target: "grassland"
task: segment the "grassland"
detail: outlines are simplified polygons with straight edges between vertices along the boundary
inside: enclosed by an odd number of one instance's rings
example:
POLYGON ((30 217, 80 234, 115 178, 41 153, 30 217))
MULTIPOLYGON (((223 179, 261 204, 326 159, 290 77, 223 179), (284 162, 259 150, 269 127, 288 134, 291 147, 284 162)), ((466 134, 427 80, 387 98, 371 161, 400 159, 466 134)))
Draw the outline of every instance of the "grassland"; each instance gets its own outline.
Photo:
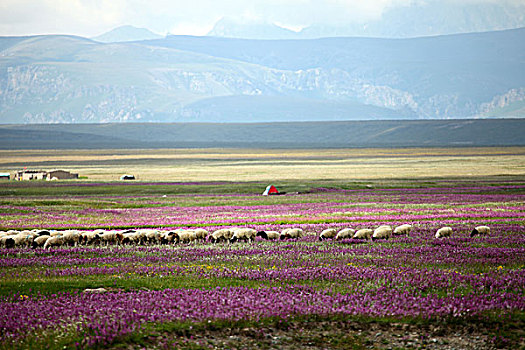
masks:
POLYGON ((116 181, 124 173, 134 174, 140 181, 230 181, 234 182, 259 181, 281 182, 302 180, 307 181, 372 181, 376 182, 396 180, 449 179, 451 178, 476 181, 484 177, 525 177, 525 147, 508 147, 506 148, 413 148, 391 149, 332 149, 310 150, 248 149, 165 149, 143 150, 62 150, 0 151, 0 172, 14 172, 25 167, 29 169, 63 169, 78 173, 89 180, 100 181, 116 181))
POLYGON ((223 227, 246 226, 268 231, 300 226, 307 234, 299 240, 211 245, 207 242, 162 245, 57 247, 52 249, 0 248, 0 349, 50 348, 205 349, 257 348, 266 349, 343 349, 388 348, 467 349, 524 348, 525 303, 525 204, 524 148, 465 148, 449 149, 267 150, 199 150, 1 151, 0 172, 26 166, 33 168, 65 168, 89 178, 76 181, 0 182, 0 230, 44 228, 61 230, 73 228, 84 230, 138 228, 170 229, 203 227, 211 231, 223 227), (407 222, 415 226, 410 236, 375 242, 318 241, 317 236, 325 228, 373 228, 383 224, 395 226, 407 222), (264 197, 259 194, 270 181, 291 195, 264 197), (493 232, 488 236, 469 238, 473 225, 488 224, 493 232), (433 239, 437 227, 452 226, 454 237, 444 240, 433 239), (123 173, 135 173, 140 181, 124 182, 115 180, 123 173), (104 287, 108 292, 95 295, 86 294, 84 289, 104 287))

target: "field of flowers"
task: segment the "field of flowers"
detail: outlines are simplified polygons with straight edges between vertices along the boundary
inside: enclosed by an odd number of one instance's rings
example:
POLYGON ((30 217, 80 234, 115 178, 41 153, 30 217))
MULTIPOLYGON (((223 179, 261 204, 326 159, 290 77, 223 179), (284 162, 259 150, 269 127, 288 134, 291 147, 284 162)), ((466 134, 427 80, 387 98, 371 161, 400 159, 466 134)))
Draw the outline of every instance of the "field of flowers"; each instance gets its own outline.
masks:
POLYGON ((0 229, 177 228, 202 227, 209 231, 232 226, 252 227, 258 230, 279 230, 300 226, 307 234, 298 240, 266 241, 258 238, 252 243, 216 244, 197 242, 186 244, 134 246, 82 246, 47 249, 0 248, 0 348, 98 348, 115 347, 200 349, 244 347, 281 348, 405 348, 409 347, 442 348, 519 348, 525 345, 525 183, 509 183, 462 186, 426 186, 419 188, 349 189, 318 187, 299 194, 265 197, 250 192, 254 184, 247 184, 245 188, 222 183, 135 184, 132 190, 105 183, 86 183, 71 189, 53 184, 3 186, 0 204, 0 229), (415 227, 409 236, 394 237, 387 241, 318 241, 318 233, 327 228, 374 228, 384 224, 395 226, 408 222, 415 227), (490 225, 491 235, 470 237, 470 231, 477 225, 490 225), (455 231, 451 238, 434 239, 435 230, 448 225, 455 231), (180 194, 169 193, 170 185, 190 189, 180 194), (88 288, 105 288, 105 293, 87 293, 88 288))

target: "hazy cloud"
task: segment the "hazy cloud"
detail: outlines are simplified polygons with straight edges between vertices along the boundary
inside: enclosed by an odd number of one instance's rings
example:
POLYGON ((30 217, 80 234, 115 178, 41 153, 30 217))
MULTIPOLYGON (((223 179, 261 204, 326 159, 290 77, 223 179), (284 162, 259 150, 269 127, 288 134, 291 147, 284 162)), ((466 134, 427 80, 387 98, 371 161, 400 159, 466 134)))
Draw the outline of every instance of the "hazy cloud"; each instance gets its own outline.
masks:
MULTIPOLYGON (((176 34, 206 34, 221 17, 228 17, 246 21, 269 22, 276 22, 288 27, 298 28, 315 23, 339 24, 351 22, 362 22, 379 18, 386 8, 400 6, 413 6, 430 0, 257 0, 246 1, 240 0, 114 0, 3 0, 0 3, 0 35, 24 35, 58 33, 73 34, 85 36, 94 36, 118 26, 128 24, 140 27, 145 27, 162 34, 170 32, 176 34)), ((522 4, 523 0, 447 0, 451 2, 493 2, 513 4, 522 4)))

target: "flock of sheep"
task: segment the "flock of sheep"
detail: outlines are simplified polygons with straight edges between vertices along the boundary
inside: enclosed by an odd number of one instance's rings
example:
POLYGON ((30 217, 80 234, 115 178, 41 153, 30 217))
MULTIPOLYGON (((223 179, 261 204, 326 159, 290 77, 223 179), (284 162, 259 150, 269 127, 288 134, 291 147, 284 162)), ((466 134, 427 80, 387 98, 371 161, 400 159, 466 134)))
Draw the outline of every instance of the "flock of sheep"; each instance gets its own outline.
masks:
MULTIPOLYGON (((66 230, 62 231, 54 230, 31 230, 19 231, 13 230, 0 232, 0 247, 10 248, 17 247, 42 247, 46 249, 52 247, 103 244, 130 244, 134 245, 188 243, 195 241, 208 241, 212 243, 227 242, 233 243, 238 241, 253 242, 257 236, 267 240, 279 240, 300 238, 306 234, 299 228, 288 228, 281 231, 260 231, 250 228, 230 228, 220 229, 210 233, 206 230, 198 228, 199 229, 179 229, 166 231, 151 229, 123 230, 104 230, 100 229, 92 231, 66 230)), ((332 228, 323 230, 319 235, 319 240, 331 239, 336 240, 350 239, 363 240, 370 240, 388 239, 395 235, 408 235, 412 229, 412 225, 404 224, 394 228, 388 225, 382 225, 375 229, 364 229, 356 230, 349 228, 339 230, 332 228)), ((435 234, 436 238, 451 237, 453 230, 449 227, 441 227, 435 234)), ((480 234, 490 234, 490 228, 486 226, 476 226, 471 233, 471 237, 480 234)))

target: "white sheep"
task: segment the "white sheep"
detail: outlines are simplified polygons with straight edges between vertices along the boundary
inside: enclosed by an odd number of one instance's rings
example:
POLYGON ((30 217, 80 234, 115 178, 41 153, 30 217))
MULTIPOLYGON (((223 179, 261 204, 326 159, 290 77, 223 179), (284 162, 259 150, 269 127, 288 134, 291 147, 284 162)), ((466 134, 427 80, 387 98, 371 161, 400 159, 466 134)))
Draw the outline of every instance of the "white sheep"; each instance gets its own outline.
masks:
POLYGON ((322 231, 319 236, 319 240, 321 241, 327 239, 334 239, 337 234, 337 230, 333 228, 329 228, 322 231))
POLYGON ((78 245, 79 242, 81 237, 79 232, 75 230, 71 230, 69 231, 65 231, 63 235, 64 240, 64 244, 71 245, 69 246, 74 246, 78 245))
POLYGON ((231 230, 229 229, 220 229, 215 231, 209 236, 209 241, 210 239, 211 243, 215 243, 229 241, 232 235, 233 235, 231 230))
POLYGON ((335 237, 335 240, 339 240, 352 238, 354 235, 356 231, 353 229, 349 228, 345 228, 345 229, 340 230, 335 237))
POLYGON ((38 236, 38 234, 37 234, 33 231, 28 230, 24 230, 22 231, 21 231, 17 234, 19 235, 32 236, 34 238, 38 236))
POLYGON ((192 230, 187 230, 177 229, 176 231, 175 229, 176 236, 177 234, 176 242, 189 243, 195 240, 196 240, 196 233, 192 230))
POLYGON ((30 231, 23 231, 13 236, 12 237, 14 241, 14 246, 19 247, 28 247, 32 246, 32 245, 34 238, 30 231))
POLYGON ((435 235, 435 239, 436 238, 450 237, 452 234, 452 228, 450 227, 443 227, 439 229, 438 229, 435 235))
POLYGON ((46 242, 51 236, 47 235, 42 235, 40 236, 35 238, 33 241, 32 247, 34 248, 38 247, 42 247, 44 246, 46 242))
POLYGON ((399 226, 398 226, 394 229, 393 234, 396 235, 409 235, 412 229, 412 225, 408 224, 404 224, 399 226))
POLYGON ((140 244, 141 242, 141 236, 139 233, 135 232, 128 232, 122 234, 123 236, 121 242, 123 244, 140 244))
POLYGON ((255 239, 257 232, 256 230, 249 228, 237 228, 233 230, 233 234, 231 238, 230 237, 230 242, 233 243, 239 240, 245 241, 252 241, 255 239))
POLYGON ((39 236, 43 236, 45 235, 50 236, 50 232, 49 230, 41 229, 40 230, 36 229, 32 231, 34 232, 39 236))
POLYGON ((286 239, 291 239, 300 238, 302 237, 304 233, 302 229, 298 228, 287 228, 282 231, 280 237, 281 240, 286 239))
POLYGON ((160 244, 164 244, 173 243, 175 240, 175 232, 171 231, 159 231, 160 236, 159 241, 160 244))
POLYGON ((101 242, 100 241, 100 235, 95 231, 84 231, 80 233, 80 240, 79 240, 81 244, 90 245, 101 242))
POLYGON ((115 231, 107 231, 102 234, 100 234, 100 240, 101 242, 105 242, 107 247, 110 244, 120 244, 123 238, 123 234, 121 232, 115 231))
POLYGON ((150 230, 143 230, 144 234, 145 232, 145 237, 146 241, 150 244, 154 244, 159 243, 161 234, 160 233, 158 230, 154 230, 152 229, 150 230))
POLYGON ((197 234, 195 230, 188 230, 185 232, 187 232, 189 240, 189 242, 193 242, 197 240, 198 238, 197 234))
MULTIPOLYGON (((138 230, 134 232, 137 236, 138 243, 140 244, 144 244, 147 240, 146 236, 147 230, 138 230)), ((127 230, 130 231, 132 230, 127 230)))
POLYGON ((51 236, 51 237, 47 239, 43 247, 45 249, 52 247, 58 247, 64 244, 64 240, 63 236, 51 236))
POLYGON ((362 240, 363 239, 368 240, 372 237, 373 231, 374 230, 368 229, 361 229, 357 231, 356 231, 352 238, 353 239, 358 239, 362 240))
POLYGON ((474 228, 470 235, 470 237, 474 237, 476 235, 489 235, 490 233, 490 228, 487 226, 478 226, 474 228))
POLYGON ((389 239, 392 235, 392 227, 388 225, 382 225, 374 230, 374 232, 372 236, 372 240, 385 239, 389 239))
POLYGON ((1 237, 0 238, 0 247, 11 248, 15 246, 15 241, 14 239, 15 235, 5 235, 1 237))
POLYGON ((260 237, 266 240, 273 240, 278 239, 280 235, 279 232, 275 231, 260 231, 255 235, 258 237, 260 237))
POLYGON ((205 240, 208 235, 209 234, 207 230, 200 228, 198 228, 194 230, 196 234, 198 240, 205 240))
POLYGON ((51 230, 50 232, 50 236, 52 237, 59 236, 63 235, 63 231, 51 230))

